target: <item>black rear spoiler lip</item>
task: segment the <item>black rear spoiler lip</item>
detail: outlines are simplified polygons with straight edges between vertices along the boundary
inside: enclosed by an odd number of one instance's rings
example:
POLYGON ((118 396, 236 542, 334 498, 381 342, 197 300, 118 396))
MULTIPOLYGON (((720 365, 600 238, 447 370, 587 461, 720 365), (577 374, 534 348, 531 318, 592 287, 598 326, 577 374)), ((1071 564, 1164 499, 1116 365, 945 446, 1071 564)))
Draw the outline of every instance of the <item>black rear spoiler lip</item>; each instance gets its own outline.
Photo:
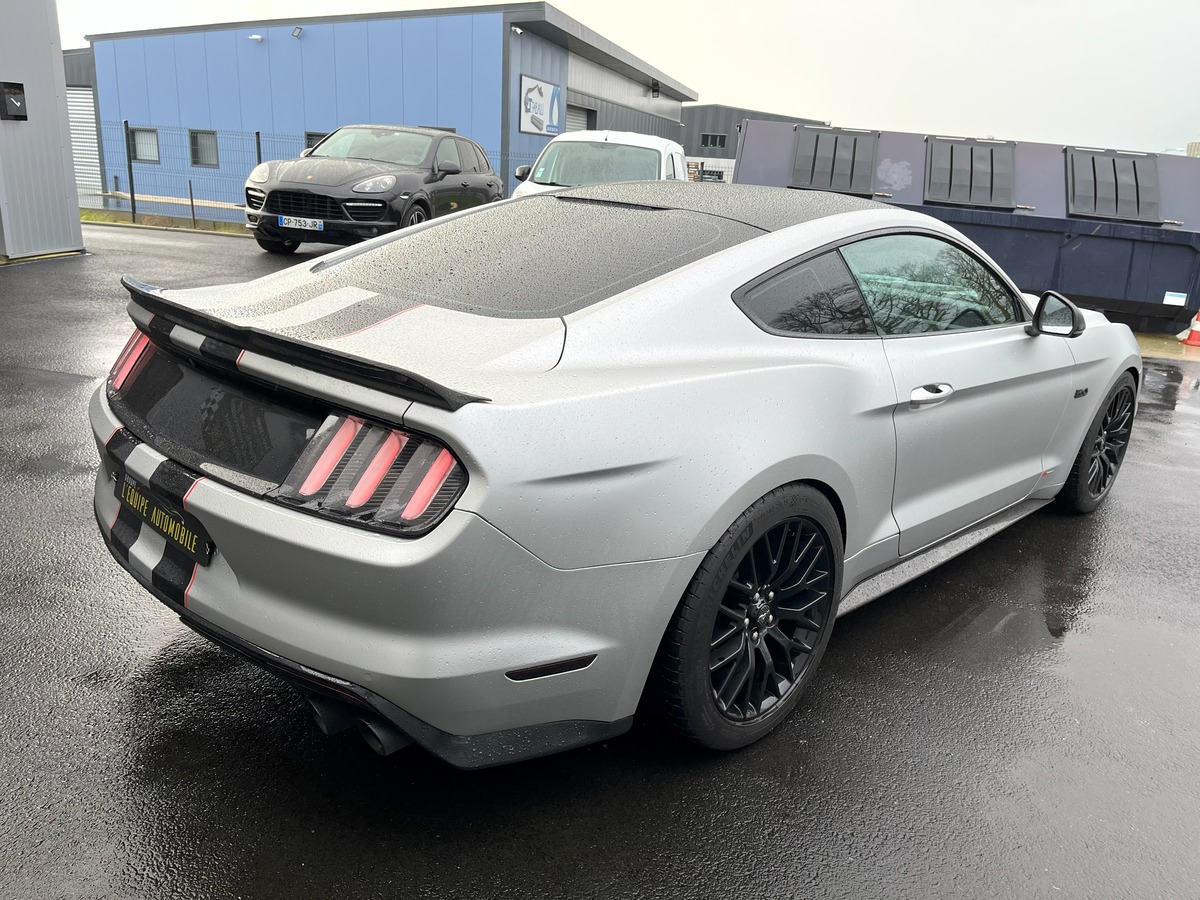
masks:
POLYGON ((164 297, 158 287, 126 275, 121 278, 121 284, 140 305, 154 316, 229 345, 240 351, 251 351, 280 362, 293 365, 405 399, 423 403, 453 412, 470 403, 490 401, 486 398, 461 392, 405 370, 365 360, 327 347, 290 339, 274 334, 231 324, 179 304, 164 297))

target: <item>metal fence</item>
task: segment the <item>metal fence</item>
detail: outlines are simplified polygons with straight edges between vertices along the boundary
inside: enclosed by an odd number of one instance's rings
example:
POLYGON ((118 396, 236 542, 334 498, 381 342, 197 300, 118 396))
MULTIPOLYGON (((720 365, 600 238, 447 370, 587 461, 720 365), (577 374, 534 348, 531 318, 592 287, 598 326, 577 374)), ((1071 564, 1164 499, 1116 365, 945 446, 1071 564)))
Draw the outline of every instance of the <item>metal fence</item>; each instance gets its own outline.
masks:
MULTIPOLYGON (((106 121, 98 125, 99 154, 75 155, 80 208, 111 211, 134 221, 150 216, 186 221, 238 223, 243 222, 244 184, 251 170, 262 161, 294 158, 323 135, 201 130, 175 127, 141 126, 134 123, 106 121)), ((688 175, 694 180, 732 181, 733 162, 724 167, 706 162, 688 175)), ((506 159, 487 149, 490 162, 499 173, 507 162, 509 172, 534 162, 537 154, 510 154, 506 159)))

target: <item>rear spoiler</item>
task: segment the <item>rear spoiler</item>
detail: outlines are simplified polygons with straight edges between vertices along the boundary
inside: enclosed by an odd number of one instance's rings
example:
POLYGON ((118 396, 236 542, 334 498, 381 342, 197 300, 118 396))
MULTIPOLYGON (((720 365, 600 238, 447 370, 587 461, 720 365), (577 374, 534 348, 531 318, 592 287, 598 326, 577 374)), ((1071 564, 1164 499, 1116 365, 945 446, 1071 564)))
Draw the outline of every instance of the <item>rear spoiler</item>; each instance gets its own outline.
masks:
POLYGON ((488 402, 486 398, 460 392, 402 369, 368 361, 331 348, 288 338, 219 320, 166 298, 159 288, 124 275, 120 282, 137 303, 154 316, 157 333, 178 324, 222 345, 216 355, 233 361, 244 351, 251 351, 267 357, 398 397, 453 411, 473 402, 488 402))

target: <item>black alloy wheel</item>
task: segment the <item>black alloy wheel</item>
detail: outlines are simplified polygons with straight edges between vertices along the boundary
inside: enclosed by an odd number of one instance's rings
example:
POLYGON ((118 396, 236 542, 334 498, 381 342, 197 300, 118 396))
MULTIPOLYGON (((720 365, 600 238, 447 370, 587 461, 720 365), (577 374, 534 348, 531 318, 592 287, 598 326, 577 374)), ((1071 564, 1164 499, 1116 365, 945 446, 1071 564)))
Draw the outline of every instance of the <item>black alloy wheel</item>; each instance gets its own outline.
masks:
POLYGON ((830 543, 813 520, 794 516, 773 527, 750 545, 729 581, 712 632, 709 668, 713 697, 719 710, 732 721, 745 721, 765 714, 795 687, 811 662, 822 632, 831 617, 833 603, 830 543))
POLYGON ((701 563, 660 644, 654 693, 666 721, 684 738, 711 749, 737 749, 758 740, 782 721, 796 704, 815 673, 832 632, 841 589, 843 542, 840 523, 829 499, 809 484, 790 484, 768 493, 737 518, 701 563))
POLYGON ((1057 505, 1066 511, 1078 513, 1090 513, 1100 506, 1110 492, 1123 463, 1131 436, 1136 407, 1136 383, 1132 375, 1126 371, 1118 380, 1097 413, 1084 439, 1069 475, 1057 499, 1057 505))
POLYGON ((1099 497, 1106 493, 1114 481, 1125 454, 1132 429, 1134 402, 1133 389, 1129 386, 1122 386, 1111 397, 1104 412, 1100 427, 1093 442, 1087 476, 1088 487, 1093 496, 1099 497))
POLYGON ((402 223, 402 227, 407 227, 422 223, 428 220, 428 215, 423 207, 418 204, 412 207, 406 215, 402 223))

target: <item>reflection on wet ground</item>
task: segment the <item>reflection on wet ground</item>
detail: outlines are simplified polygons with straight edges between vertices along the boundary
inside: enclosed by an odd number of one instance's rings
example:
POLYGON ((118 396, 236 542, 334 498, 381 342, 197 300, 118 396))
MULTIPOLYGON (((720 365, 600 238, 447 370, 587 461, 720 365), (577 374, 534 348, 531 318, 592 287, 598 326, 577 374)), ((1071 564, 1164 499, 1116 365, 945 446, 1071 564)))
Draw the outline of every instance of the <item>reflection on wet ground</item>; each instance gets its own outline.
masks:
MULTIPOLYGON (((541 897, 1198 897, 1194 857, 1200 842, 1200 557, 1195 525, 1200 504, 1200 364, 1148 361, 1131 451, 1109 503, 1090 518, 1040 512, 937 570, 840 620, 820 673, 796 714, 762 743, 737 754, 711 756, 670 745, 650 726, 611 743, 499 770, 459 773, 414 750, 380 759, 353 736, 322 737, 291 689, 195 636, 126 577, 100 546, 89 509, 93 450, 82 412, 90 388, 127 333, 122 304, 99 262, 125 270, 132 239, 106 232, 88 240, 95 256, 56 264, 74 269, 14 268, 30 306, 8 308, 13 327, 0 343, 0 382, 11 399, 0 411, 0 505, 10 513, 0 535, 0 781, 0 898, 541 897), (47 296, 87 298, 65 303, 61 326, 41 315, 47 296)), ((165 237, 157 265, 167 281, 197 283, 215 277, 165 237)), ((229 258, 230 278, 249 278, 263 263, 254 247, 212 236, 198 249, 229 258)))

